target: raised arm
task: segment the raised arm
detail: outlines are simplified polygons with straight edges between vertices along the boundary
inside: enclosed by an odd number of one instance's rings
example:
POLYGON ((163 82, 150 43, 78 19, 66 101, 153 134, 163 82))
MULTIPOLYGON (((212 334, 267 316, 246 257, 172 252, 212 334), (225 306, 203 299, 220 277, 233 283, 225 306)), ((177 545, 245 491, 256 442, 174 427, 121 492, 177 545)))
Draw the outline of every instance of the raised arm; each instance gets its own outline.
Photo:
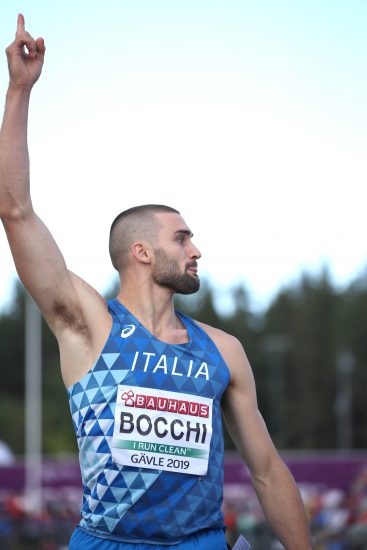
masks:
POLYGON ((45 56, 45 46, 42 38, 33 39, 25 29, 23 15, 19 15, 15 40, 6 50, 10 77, 3 122, 0 133, 0 214, 8 239, 19 277, 41 310, 49 325, 58 338, 62 357, 64 379, 67 384, 72 382, 80 376, 92 362, 100 342, 95 335, 101 333, 96 317, 105 321, 106 310, 104 302, 98 293, 77 277, 68 271, 63 257, 50 232, 34 211, 30 194, 29 159, 27 141, 28 108, 32 88, 40 76, 45 56))
POLYGON ((67 281, 68 277, 66 266, 62 255, 48 230, 35 213, 33 209, 30 193, 29 159, 27 141, 28 110, 30 97, 33 86, 40 76, 44 60, 45 46, 42 38, 34 40, 24 27, 24 16, 19 14, 15 41, 6 49, 10 78, 3 121, 0 136, 0 211, 18 273, 23 283, 37 303, 53 329, 54 328, 56 303, 56 295, 65 300, 62 293, 71 291, 67 281))
POLYGON ((231 436, 241 456, 249 468, 252 483, 266 517, 274 532, 287 550, 310 550, 312 546, 305 511, 298 489, 290 472, 276 450, 269 435, 262 417, 258 409, 254 379, 251 368, 241 345, 234 337, 222 333, 214 336, 218 346, 230 368, 231 374, 231 381, 223 400, 223 411, 225 420, 231 436))

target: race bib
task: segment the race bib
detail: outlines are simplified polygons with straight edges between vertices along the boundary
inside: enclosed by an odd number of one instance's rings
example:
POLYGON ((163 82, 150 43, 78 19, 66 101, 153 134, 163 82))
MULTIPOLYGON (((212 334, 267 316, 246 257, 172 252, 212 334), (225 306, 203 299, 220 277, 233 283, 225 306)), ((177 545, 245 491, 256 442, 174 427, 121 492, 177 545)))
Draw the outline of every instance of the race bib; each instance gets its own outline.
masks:
POLYGON ((170 471, 198 475, 206 475, 208 467, 208 462, 212 432, 212 410, 213 400, 208 398, 154 389, 131 386, 119 385, 115 410, 114 432, 112 442, 112 456, 115 462, 121 465, 170 471))

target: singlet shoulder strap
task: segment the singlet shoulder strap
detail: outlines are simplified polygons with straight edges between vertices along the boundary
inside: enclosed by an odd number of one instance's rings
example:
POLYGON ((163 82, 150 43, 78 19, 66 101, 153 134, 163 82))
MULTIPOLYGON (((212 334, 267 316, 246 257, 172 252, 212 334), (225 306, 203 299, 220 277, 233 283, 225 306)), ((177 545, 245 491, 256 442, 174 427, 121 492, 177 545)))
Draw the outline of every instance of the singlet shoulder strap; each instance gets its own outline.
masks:
POLYGON ((211 340, 210 336, 207 333, 194 319, 184 314, 177 310, 175 310, 178 316, 186 327, 189 333, 199 335, 204 338, 211 340))
POLYGON ((109 310, 109 311, 116 316, 119 317, 127 315, 129 313, 125 307, 116 299, 111 299, 107 302, 109 310))

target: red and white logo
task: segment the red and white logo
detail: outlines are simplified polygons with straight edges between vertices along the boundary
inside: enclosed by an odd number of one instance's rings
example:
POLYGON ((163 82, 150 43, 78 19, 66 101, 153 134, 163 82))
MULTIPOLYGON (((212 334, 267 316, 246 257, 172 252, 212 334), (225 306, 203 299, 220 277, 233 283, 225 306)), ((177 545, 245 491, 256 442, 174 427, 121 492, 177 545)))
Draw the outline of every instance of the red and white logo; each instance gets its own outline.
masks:
POLYGON ((204 418, 209 418, 209 406, 206 404, 187 400, 162 397, 156 395, 142 394, 136 394, 131 390, 121 393, 121 399, 126 407, 131 407, 149 410, 156 410, 164 412, 173 413, 204 418))
POLYGON ((123 393, 122 392, 121 399, 123 401, 125 401, 125 406, 135 406, 134 396, 134 392, 131 390, 128 391, 123 393))

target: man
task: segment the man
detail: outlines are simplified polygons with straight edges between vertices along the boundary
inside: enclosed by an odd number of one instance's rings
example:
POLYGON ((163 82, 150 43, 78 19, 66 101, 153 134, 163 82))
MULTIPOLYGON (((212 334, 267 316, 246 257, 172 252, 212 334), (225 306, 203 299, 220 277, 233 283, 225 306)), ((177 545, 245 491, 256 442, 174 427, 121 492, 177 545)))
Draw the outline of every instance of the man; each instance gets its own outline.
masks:
POLYGON ((10 80, 0 140, 0 211, 19 276, 41 310, 59 344, 62 376, 68 391, 72 416, 78 441, 84 490, 81 520, 71 539, 70 549, 100 549, 131 550, 171 548, 177 550, 202 549, 224 550, 226 546, 221 506, 223 478, 223 442, 221 428, 221 409, 239 452, 250 470, 253 485, 271 526, 287 550, 309 550, 311 546, 304 509, 293 478, 273 446, 257 406, 253 375, 243 349, 235 338, 217 329, 196 322, 174 311, 172 300, 175 293, 193 294, 200 287, 196 263, 201 254, 192 241, 192 233, 178 211, 162 205, 144 205, 121 213, 112 224, 110 239, 111 259, 120 276, 121 285, 117 299, 106 303, 96 291, 67 268, 62 255, 48 230, 33 210, 29 188, 29 164, 27 142, 27 121, 30 92, 41 73, 45 52, 43 38, 34 39, 25 31, 23 15, 19 15, 15 41, 7 48, 10 80))

